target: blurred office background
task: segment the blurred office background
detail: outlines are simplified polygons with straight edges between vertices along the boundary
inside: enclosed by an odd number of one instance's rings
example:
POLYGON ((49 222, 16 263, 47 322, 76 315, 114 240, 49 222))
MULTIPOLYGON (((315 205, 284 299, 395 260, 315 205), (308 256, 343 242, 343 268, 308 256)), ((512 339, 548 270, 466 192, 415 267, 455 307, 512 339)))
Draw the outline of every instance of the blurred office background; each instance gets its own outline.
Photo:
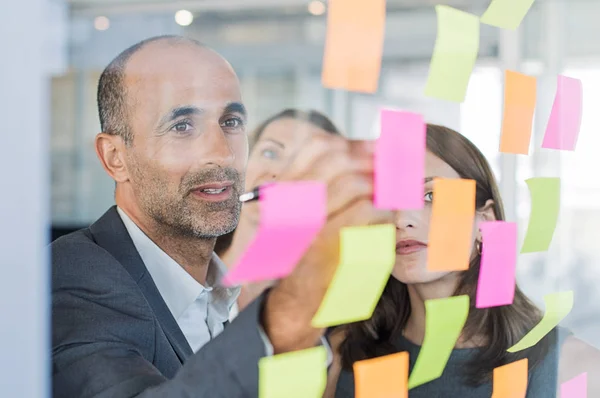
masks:
POLYGON ((423 92, 436 35, 436 16, 433 5, 443 3, 481 16, 490 0, 388 0, 385 47, 379 90, 376 95, 364 95, 324 89, 319 81, 326 26, 327 1, 290 0, 46 0, 48 26, 46 63, 51 76, 49 121, 51 173, 51 218, 54 237, 72 229, 89 225, 113 203, 114 184, 105 174, 96 158, 92 144, 99 129, 95 97, 98 77, 107 63, 126 47, 147 37, 165 34, 181 34, 201 40, 221 52, 233 65, 240 77, 245 103, 249 110, 251 128, 264 118, 286 107, 314 108, 330 115, 351 138, 376 137, 379 107, 388 106, 424 113, 426 120, 455 128, 475 142, 489 159, 501 183, 508 219, 519 223, 522 239, 528 222, 530 198, 525 179, 536 176, 560 176, 562 180, 562 209, 551 249, 546 253, 520 255, 518 268, 519 280, 524 290, 543 306, 542 296, 553 291, 574 289, 575 307, 566 322, 580 337, 600 347, 600 215, 600 111, 600 45, 600 0, 537 0, 518 31, 511 32, 482 25, 479 57, 464 104, 449 103, 424 97, 423 92), (500 155, 498 149, 502 114, 504 69, 516 70, 538 77, 538 101, 530 156, 500 155), (556 88, 556 76, 560 73, 582 79, 584 90, 584 114, 577 152, 567 153, 539 149, 556 88))

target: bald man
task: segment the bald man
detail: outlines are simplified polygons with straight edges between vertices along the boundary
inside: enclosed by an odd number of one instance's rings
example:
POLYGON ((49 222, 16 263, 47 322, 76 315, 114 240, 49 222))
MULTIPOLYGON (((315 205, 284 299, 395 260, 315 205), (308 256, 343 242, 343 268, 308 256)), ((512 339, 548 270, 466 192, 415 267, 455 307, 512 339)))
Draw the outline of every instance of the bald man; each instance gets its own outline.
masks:
POLYGON ((339 227, 389 221, 390 215, 372 209, 371 147, 328 136, 317 137, 301 151, 279 179, 283 180, 320 180, 328 185, 328 218, 325 227, 292 273, 248 306, 229 326, 227 319, 240 289, 222 287, 218 283, 226 270, 213 251, 216 238, 233 230, 238 221, 248 150, 246 115, 237 78, 231 66, 217 53, 195 41, 173 36, 148 39, 124 51, 103 71, 98 88, 98 103, 102 132, 96 137, 95 149, 105 171, 116 181, 115 205, 90 227, 61 238, 52 244, 53 350, 53 392, 55 397, 258 397, 258 360, 263 356, 323 345, 323 330, 311 328, 310 322, 322 299, 337 264, 339 227))

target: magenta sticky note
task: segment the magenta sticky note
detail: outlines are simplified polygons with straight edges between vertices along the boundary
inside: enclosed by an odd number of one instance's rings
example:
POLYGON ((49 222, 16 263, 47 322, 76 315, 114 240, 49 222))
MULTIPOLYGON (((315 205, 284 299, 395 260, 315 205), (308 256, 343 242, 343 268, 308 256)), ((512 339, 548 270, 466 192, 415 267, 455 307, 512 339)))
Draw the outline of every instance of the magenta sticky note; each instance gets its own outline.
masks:
POLYGON ((375 146, 374 163, 374 204, 377 208, 390 210, 407 209, 422 209, 424 204, 424 176, 426 141, 426 125, 422 116, 418 114, 384 109, 381 113, 381 132, 375 146))
POLYGON ((585 372, 561 384, 561 398, 587 398, 587 372, 585 372))
POLYGON ((543 140, 542 147, 552 149, 567 150, 574 151, 576 146, 581 124, 583 95, 581 80, 559 75, 556 93, 549 120, 543 140))
POLYGON ((326 219, 327 191, 324 183, 308 181, 269 184, 260 190, 260 223, 256 236, 245 252, 224 279, 223 283, 229 286, 243 283, 283 278, 291 273, 324 224, 326 219))
POLYGON ((480 229, 482 234, 481 259, 476 298, 476 308, 486 308, 512 304, 514 297, 517 254, 517 224, 513 222, 497 221, 480 223, 480 229))

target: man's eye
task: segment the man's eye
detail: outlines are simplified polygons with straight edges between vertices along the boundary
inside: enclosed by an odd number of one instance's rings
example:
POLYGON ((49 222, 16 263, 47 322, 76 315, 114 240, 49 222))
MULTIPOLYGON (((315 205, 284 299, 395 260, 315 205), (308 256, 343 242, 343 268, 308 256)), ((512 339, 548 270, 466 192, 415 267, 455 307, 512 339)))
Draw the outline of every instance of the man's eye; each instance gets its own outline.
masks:
POLYGON ((227 128, 238 128, 242 126, 243 126, 243 121, 239 118, 230 118, 221 123, 221 126, 227 128))
POLYGON ((189 122, 180 122, 173 126, 172 130, 173 130, 180 133, 185 132, 186 132, 192 129, 192 127, 189 122))

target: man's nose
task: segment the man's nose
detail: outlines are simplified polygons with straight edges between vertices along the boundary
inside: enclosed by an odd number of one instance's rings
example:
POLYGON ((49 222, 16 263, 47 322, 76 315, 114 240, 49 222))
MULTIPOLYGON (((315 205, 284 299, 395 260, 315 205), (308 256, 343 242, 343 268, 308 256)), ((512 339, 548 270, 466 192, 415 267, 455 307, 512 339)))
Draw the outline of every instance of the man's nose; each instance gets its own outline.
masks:
POLYGON ((202 135, 198 143, 201 147, 202 159, 202 163, 208 166, 226 167, 230 167, 234 164, 235 158, 235 154, 226 133, 218 126, 216 127, 212 127, 202 135))

